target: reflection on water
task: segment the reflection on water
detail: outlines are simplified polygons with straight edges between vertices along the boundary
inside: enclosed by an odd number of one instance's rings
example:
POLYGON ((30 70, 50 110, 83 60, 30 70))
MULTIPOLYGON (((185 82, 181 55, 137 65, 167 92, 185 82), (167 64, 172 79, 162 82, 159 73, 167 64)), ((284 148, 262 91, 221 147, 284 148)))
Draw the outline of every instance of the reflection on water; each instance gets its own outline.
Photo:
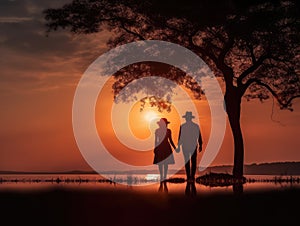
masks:
POLYGON ((161 182, 160 183, 158 191, 160 192, 163 192, 168 193, 168 182, 167 181, 163 181, 161 182))
POLYGON ((185 195, 192 197, 196 196, 197 192, 196 185, 195 186, 195 181, 189 182, 189 180, 186 184, 185 193, 185 195))
POLYGON ((232 186, 214 186, 214 187, 195 182, 188 182, 184 181, 185 175, 179 175, 164 182, 159 182, 158 178, 155 174, 147 175, 110 175, 105 177, 110 179, 106 179, 96 174, 87 174, 79 175, 67 174, 53 175, 49 174, 21 175, 11 175, 0 175, 0 191, 7 190, 16 190, 20 191, 35 190, 54 188, 77 189, 117 189, 115 190, 129 189, 144 192, 162 192, 170 194, 175 193, 181 193, 191 197, 200 194, 206 194, 222 192, 228 192, 237 194, 259 190, 276 190, 292 188, 296 187, 300 189, 300 176, 292 176, 256 175, 250 175, 246 176, 246 183, 242 184, 236 184, 232 186), (122 182, 130 180, 129 186, 123 183, 122 182), (116 183, 111 181, 120 181, 120 183, 116 183), (134 186, 136 185, 143 185, 141 186, 134 186))

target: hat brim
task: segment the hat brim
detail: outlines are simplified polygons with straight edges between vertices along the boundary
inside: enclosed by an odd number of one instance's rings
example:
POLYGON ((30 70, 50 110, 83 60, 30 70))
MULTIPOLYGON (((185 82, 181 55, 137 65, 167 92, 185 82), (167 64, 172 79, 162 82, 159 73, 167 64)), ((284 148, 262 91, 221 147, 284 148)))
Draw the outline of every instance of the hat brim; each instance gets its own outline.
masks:
POLYGON ((162 121, 158 121, 157 124, 161 124, 162 122, 167 124, 171 124, 170 123, 169 121, 166 122, 162 121))
POLYGON ((191 115, 190 116, 184 115, 183 114, 182 118, 195 118, 195 116, 191 115))

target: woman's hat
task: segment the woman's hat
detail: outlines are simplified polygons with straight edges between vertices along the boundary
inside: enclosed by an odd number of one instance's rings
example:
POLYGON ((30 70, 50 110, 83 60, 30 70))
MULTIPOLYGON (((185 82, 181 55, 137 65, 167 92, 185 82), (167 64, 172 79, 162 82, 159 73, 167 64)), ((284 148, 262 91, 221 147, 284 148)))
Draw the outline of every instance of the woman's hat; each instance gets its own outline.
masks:
POLYGON ((170 123, 166 118, 162 118, 156 123, 158 124, 165 123, 166 125, 170 123))
POLYGON ((195 116, 193 116, 191 111, 186 111, 185 115, 181 116, 184 118, 195 118, 195 116))

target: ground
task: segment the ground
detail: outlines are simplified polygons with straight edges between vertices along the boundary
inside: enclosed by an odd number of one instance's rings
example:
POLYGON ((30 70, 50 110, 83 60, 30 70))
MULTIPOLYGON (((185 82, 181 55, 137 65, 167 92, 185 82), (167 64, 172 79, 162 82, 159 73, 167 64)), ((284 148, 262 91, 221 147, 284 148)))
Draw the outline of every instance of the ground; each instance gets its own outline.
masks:
POLYGON ((128 225, 132 226, 177 225, 251 225, 299 225, 299 212, 300 190, 294 189, 290 189, 278 191, 261 192, 242 194, 212 194, 203 196, 199 195, 193 197, 182 194, 173 194, 153 192, 120 191, 112 190, 74 190, 54 189, 56 190, 19 192, 7 191, 0 192, 1 208, 0 206, 2 222, 8 222, 3 225, 47 225, 56 226, 61 225, 66 226, 113 225, 124 226, 128 225))

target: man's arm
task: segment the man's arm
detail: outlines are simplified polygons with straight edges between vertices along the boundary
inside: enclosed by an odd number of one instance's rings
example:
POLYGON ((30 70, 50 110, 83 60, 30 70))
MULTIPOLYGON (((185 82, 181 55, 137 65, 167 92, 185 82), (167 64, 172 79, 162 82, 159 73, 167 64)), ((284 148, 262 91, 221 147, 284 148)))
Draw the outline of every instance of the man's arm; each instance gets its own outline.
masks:
POLYGON ((181 126, 180 126, 178 138, 178 143, 177 141, 178 148, 180 146, 182 142, 180 138, 181 134, 181 126))
POLYGON ((169 134, 169 138, 168 138, 170 143, 175 150, 176 148, 176 147, 174 143, 172 137, 172 133, 170 129, 169 132, 170 130, 169 134))
POLYGON ((200 127, 199 128, 199 134, 198 141, 199 147, 198 148, 200 153, 202 150, 202 146, 203 142, 201 134, 200 127))
POLYGON ((175 150, 178 154, 180 152, 180 148, 181 142, 182 142, 180 137, 181 135, 181 126, 180 126, 178 138, 177 147, 175 150))

